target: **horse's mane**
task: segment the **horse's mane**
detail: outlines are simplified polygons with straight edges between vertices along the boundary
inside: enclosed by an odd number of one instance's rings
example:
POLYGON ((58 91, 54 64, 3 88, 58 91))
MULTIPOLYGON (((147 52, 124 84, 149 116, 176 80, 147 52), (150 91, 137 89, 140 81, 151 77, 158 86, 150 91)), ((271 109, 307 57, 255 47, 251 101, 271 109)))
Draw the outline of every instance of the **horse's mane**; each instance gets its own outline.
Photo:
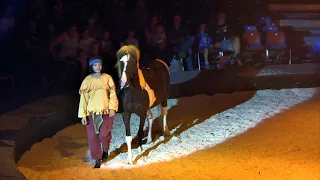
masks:
POLYGON ((123 56, 128 55, 130 55, 130 60, 132 60, 136 61, 138 67, 139 67, 140 53, 140 51, 136 46, 132 45, 127 45, 123 46, 118 50, 116 54, 117 60, 117 62, 115 66, 118 70, 118 74, 120 78, 120 75, 121 71, 120 66, 120 60, 123 56))
POLYGON ((131 58, 130 59, 138 61, 140 60, 140 51, 136 46, 132 45, 127 45, 123 46, 117 51, 116 56, 118 60, 119 61, 122 57, 126 55, 130 55, 131 58))

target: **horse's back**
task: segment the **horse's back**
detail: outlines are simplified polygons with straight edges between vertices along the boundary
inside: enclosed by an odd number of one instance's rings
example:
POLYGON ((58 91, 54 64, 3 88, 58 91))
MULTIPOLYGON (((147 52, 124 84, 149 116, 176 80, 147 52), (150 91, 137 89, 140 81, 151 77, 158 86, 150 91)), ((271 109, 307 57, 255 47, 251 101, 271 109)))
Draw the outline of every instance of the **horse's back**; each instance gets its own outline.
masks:
POLYGON ((170 82, 170 76, 169 72, 168 67, 163 61, 159 60, 154 60, 148 67, 144 68, 141 69, 146 82, 148 83, 149 87, 153 90, 156 97, 156 101, 153 105, 157 105, 168 98, 169 94, 170 82))

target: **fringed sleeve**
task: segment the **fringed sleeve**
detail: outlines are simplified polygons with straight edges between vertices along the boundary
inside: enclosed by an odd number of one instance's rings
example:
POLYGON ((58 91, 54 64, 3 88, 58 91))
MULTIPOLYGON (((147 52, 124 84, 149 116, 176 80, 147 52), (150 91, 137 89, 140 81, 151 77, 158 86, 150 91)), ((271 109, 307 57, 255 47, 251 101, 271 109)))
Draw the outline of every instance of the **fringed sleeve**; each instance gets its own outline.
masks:
POLYGON ((110 99, 109 104, 109 109, 111 109, 117 111, 118 111, 118 100, 116 92, 116 88, 113 80, 111 76, 110 75, 108 82, 109 90, 110 94, 108 95, 110 96, 109 99, 110 99))
POLYGON ((78 117, 81 118, 88 116, 87 112, 87 108, 89 99, 89 90, 88 83, 89 83, 88 79, 85 79, 82 83, 82 84, 79 91, 80 97, 79 107, 78 112, 78 117))

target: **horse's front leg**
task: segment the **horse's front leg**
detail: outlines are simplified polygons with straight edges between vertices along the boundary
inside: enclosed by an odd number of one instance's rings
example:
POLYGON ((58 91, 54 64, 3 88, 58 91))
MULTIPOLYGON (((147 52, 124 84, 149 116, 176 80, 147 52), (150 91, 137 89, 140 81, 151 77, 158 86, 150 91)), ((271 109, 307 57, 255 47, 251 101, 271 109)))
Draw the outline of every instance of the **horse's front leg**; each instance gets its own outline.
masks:
POLYGON ((147 111, 148 126, 148 132, 147 143, 151 143, 152 141, 152 127, 153 119, 153 115, 150 109, 147 111))
POLYGON ((161 112, 163 119, 163 129, 164 135, 165 137, 169 137, 170 136, 170 132, 168 127, 167 124, 167 117, 168 113, 167 100, 166 100, 162 102, 161 105, 161 112))
POLYGON ((131 113, 125 112, 122 113, 126 132, 126 141, 127 147, 128 159, 128 163, 132 165, 133 164, 132 153, 131 145, 132 143, 132 138, 130 128, 130 123, 131 113))

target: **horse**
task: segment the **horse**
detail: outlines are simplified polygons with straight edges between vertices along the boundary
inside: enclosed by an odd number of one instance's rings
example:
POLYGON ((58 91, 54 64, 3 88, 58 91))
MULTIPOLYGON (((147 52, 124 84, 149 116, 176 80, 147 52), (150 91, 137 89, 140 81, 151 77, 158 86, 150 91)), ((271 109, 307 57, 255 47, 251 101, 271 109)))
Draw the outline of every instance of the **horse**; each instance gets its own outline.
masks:
POLYGON ((168 65, 163 61, 159 59, 155 59, 147 68, 139 68, 140 51, 135 45, 126 45, 119 49, 116 54, 117 58, 117 62, 116 66, 120 79, 119 83, 120 87, 119 94, 119 99, 122 111, 123 120, 126 132, 126 141, 128 152, 128 162, 131 166, 133 164, 131 147, 132 139, 130 128, 130 122, 131 114, 134 113, 140 117, 140 123, 138 132, 139 144, 142 149, 143 129, 146 119, 148 119, 148 130, 147 143, 152 142, 152 128, 153 116, 150 109, 161 105, 161 113, 163 120, 163 132, 165 137, 171 136, 167 124, 167 116, 168 112, 167 103, 169 95, 170 81, 170 77, 168 65))

